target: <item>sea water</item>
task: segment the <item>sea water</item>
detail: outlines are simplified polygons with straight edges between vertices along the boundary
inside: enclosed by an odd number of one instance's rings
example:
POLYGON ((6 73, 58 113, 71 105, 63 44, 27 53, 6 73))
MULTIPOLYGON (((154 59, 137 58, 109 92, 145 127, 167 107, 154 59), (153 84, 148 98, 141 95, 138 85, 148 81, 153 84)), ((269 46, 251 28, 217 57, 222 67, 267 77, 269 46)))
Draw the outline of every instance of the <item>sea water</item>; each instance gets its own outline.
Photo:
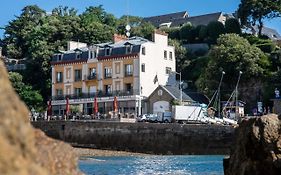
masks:
POLYGON ((80 159, 79 163, 79 167, 81 171, 87 175, 223 175, 223 160, 224 156, 221 155, 217 156, 199 156, 183 155, 181 156, 123 156, 115 157, 117 156, 107 157, 84 157, 80 159))

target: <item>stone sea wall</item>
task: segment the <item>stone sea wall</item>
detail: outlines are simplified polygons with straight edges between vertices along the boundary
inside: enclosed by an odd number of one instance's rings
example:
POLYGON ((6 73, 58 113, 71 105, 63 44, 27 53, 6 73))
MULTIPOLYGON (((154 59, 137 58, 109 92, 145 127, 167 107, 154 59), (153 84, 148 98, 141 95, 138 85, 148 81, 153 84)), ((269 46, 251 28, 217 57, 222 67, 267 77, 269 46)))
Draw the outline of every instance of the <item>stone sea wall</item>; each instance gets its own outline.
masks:
POLYGON ((233 144, 234 128, 230 126, 208 125, 191 125, 169 124, 145 123, 131 123, 80 121, 40 121, 32 123, 34 127, 38 128, 45 132, 50 137, 68 142, 74 146, 81 147, 118 150, 146 153, 159 154, 229 154, 231 145, 233 144))

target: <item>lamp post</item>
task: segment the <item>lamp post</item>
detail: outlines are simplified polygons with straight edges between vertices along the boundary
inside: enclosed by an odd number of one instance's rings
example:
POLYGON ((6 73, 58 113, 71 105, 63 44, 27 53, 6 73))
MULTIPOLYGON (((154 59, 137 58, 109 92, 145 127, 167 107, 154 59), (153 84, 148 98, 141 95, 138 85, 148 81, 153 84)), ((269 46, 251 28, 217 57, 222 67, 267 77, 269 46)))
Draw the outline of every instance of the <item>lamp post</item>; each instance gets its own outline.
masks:
POLYGON ((178 72, 174 71, 174 73, 179 75, 180 77, 180 84, 179 82, 180 88, 180 105, 182 105, 182 85, 181 76, 181 72, 178 72))
POLYGON ((235 93, 236 91, 235 95, 236 93, 235 103, 236 107, 235 105, 235 116, 237 119, 238 115, 238 87, 242 73, 244 72, 240 71, 239 70, 239 75, 235 89, 235 93))

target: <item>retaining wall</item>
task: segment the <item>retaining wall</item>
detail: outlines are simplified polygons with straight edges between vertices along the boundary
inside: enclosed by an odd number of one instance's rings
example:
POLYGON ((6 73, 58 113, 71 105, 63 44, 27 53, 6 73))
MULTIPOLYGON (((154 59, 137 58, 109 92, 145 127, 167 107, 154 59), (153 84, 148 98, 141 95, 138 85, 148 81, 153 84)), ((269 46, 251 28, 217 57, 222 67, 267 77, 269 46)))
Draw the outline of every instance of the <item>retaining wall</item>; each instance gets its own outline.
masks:
POLYGON ((187 125, 173 124, 147 123, 130 123, 110 122, 76 121, 40 121, 32 123, 34 127, 38 128, 44 131, 48 136, 71 143, 73 146, 104 149, 119 150, 158 154, 229 154, 231 145, 234 139, 234 128, 230 126, 208 125, 199 125, 191 124, 187 125))

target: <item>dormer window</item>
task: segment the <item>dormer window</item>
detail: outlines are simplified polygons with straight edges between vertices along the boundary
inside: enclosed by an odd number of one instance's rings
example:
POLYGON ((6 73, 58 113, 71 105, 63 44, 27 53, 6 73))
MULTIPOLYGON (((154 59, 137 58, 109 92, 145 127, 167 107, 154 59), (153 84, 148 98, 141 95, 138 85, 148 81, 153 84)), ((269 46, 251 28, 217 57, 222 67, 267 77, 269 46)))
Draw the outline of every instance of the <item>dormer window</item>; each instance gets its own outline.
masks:
POLYGON ((109 56, 111 51, 111 48, 106 48, 105 51, 105 56, 109 56))
POLYGON ((81 59, 82 53, 83 52, 76 52, 76 59, 81 59))
POLYGON ((96 58, 96 54, 97 56, 96 51, 89 51, 90 53, 90 59, 96 58))
POLYGON ((132 46, 130 45, 126 45, 126 54, 130 54, 132 51, 132 46))
POLYGON ((62 60, 62 54, 58 54, 57 56, 57 60, 60 61, 62 60))

